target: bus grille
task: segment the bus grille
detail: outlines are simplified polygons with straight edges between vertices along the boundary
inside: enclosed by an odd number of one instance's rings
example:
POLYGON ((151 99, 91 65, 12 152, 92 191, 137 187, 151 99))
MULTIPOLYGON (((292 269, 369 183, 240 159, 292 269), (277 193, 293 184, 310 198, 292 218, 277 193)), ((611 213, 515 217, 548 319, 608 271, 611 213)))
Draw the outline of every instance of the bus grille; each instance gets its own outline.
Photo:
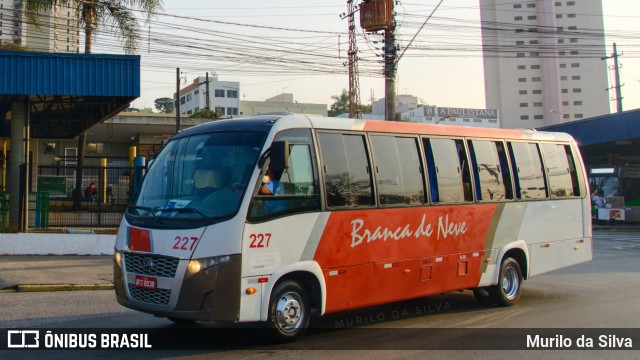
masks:
POLYGON ((178 258, 160 256, 144 254, 124 253, 125 265, 125 271, 143 275, 147 275, 159 277, 174 278, 179 261, 178 258), (146 259, 152 262, 153 266, 145 268, 143 268, 146 259))
POLYGON ((170 299, 171 293, 171 289, 157 289, 153 290, 140 288, 136 287, 132 284, 128 284, 129 292, 132 298, 138 301, 153 304, 160 305, 164 305, 168 304, 170 299))

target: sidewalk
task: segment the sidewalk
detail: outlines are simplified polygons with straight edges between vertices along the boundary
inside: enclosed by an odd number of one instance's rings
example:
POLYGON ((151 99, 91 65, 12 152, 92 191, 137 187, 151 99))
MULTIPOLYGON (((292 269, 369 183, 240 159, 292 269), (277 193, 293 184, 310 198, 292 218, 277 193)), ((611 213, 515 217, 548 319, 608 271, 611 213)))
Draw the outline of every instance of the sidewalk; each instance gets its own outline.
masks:
POLYGON ((113 256, 74 255, 56 256, 13 256, 0 256, 0 291, 53 291, 76 290, 102 290, 113 289, 113 256))

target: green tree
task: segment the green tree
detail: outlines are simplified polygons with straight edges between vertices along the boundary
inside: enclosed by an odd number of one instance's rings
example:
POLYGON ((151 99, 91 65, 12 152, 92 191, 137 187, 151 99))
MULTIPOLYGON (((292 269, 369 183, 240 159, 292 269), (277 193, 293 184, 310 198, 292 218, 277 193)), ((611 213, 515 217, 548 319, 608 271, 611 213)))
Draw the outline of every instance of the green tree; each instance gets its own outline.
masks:
POLYGON ((328 116, 333 117, 349 112, 348 101, 349 103, 349 96, 347 90, 343 89, 341 95, 334 95, 330 98, 334 100, 334 103, 330 105, 330 109, 328 112, 328 116))
MULTIPOLYGON (((340 115, 344 113, 349 113, 349 95, 347 90, 343 89, 341 95, 334 95, 331 97, 335 102, 330 106, 330 110, 328 112, 328 116, 333 117, 340 115)), ((371 113, 371 105, 367 105, 359 104, 360 113, 362 114, 371 113)))
POLYGON ((156 109, 157 110, 161 113, 163 113, 168 114, 173 113, 174 107, 174 100, 170 98, 164 97, 162 98, 158 98, 154 100, 154 104, 156 109))
MULTIPOLYGON (((85 31, 85 53, 91 54, 96 31, 100 27, 107 29, 115 29, 117 35, 122 41, 123 50, 127 53, 133 53, 137 48, 140 37, 139 24, 133 10, 142 10, 149 16, 158 11, 162 10, 162 0, 97 0, 93 1, 59 0, 21 0, 21 4, 26 13, 27 21, 38 26, 38 15, 49 11, 55 6, 59 5, 75 9, 80 25, 85 31)), ((73 210, 79 210, 82 198, 82 169, 84 162, 86 139, 85 129, 79 136, 78 143, 78 155, 75 186, 73 200, 73 210)))

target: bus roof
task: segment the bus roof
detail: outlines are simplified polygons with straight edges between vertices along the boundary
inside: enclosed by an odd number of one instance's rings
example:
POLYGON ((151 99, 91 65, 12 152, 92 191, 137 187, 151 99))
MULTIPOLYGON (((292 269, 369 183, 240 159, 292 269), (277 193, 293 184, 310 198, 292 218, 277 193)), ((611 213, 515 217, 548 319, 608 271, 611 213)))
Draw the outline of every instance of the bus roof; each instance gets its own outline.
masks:
POLYGON ((472 137, 543 140, 566 141, 573 141, 572 137, 565 133, 545 132, 528 129, 500 129, 434 124, 427 124, 391 121, 322 117, 315 117, 292 114, 275 114, 273 115, 260 115, 252 117, 213 121, 187 129, 179 133, 176 138, 207 132, 224 131, 258 131, 268 133, 274 126, 276 131, 292 128, 308 128, 332 130, 357 131, 363 131, 385 133, 394 133, 472 137))

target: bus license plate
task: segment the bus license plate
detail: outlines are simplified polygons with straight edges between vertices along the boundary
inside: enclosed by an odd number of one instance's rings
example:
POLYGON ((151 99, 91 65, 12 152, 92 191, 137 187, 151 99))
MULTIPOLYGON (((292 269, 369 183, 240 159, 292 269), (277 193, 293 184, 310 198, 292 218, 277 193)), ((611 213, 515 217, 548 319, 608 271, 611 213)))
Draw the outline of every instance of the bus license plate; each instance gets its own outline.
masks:
POLYGON ((136 275, 134 284, 136 287, 155 290, 157 285, 157 279, 154 277, 136 275))

